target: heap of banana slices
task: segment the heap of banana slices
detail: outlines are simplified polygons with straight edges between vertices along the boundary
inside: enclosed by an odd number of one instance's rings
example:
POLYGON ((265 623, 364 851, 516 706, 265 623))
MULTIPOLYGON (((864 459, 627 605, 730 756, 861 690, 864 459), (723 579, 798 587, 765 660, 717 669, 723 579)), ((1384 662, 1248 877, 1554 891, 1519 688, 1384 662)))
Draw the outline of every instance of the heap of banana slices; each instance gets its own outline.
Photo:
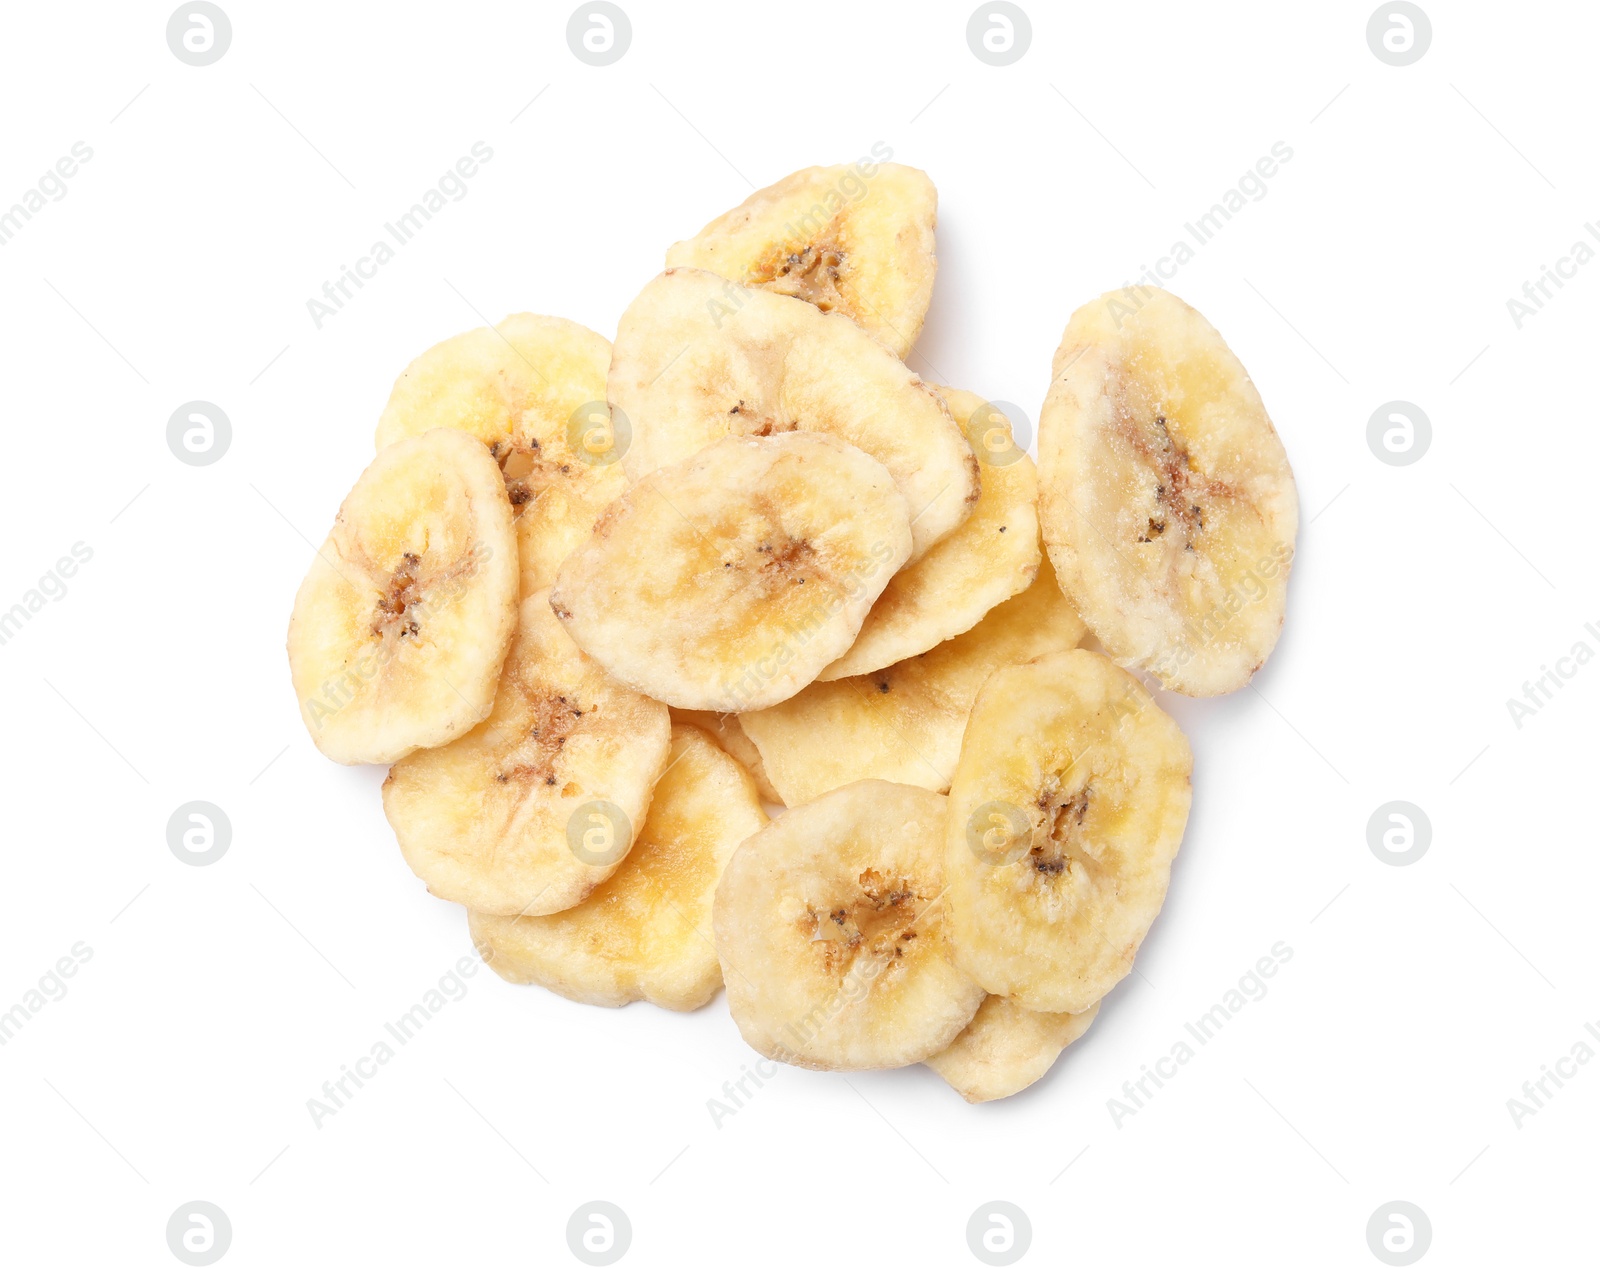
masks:
POLYGON ((1297 494, 1284 449, 1245 369, 1204 317, 1167 292, 1138 286, 1093 299, 1069 319, 1040 416, 1038 467, 1014 441, 1007 415, 970 391, 925 383, 905 365, 933 291, 936 190, 920 170, 865 162, 797 171, 680 242, 621 317, 615 343, 565 319, 524 314, 445 340, 404 369, 377 424, 375 458, 348 495, 296 598, 287 638, 293 685, 314 744, 337 763, 391 763, 382 801, 405 861, 435 896, 465 906, 474 945, 500 976, 587 1003, 699 1009, 723 986, 740 1033, 765 1057, 817 1070, 858 1070, 927 1063, 971 1102, 1009 1096, 1041 1078, 1126 973, 1162 904, 1191 803, 1191 748, 1146 685, 1203 697, 1243 687, 1278 641, 1297 526, 1297 494))

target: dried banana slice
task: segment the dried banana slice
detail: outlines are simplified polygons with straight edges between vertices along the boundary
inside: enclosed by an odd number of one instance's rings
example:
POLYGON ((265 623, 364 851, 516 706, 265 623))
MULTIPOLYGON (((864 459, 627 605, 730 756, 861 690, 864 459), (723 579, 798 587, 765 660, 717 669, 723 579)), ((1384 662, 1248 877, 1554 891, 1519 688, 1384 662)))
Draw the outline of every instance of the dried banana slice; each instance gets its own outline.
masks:
POLYGON ((487 914, 543 915, 576 905, 618 868, 643 824, 652 788, 667 758, 671 728, 666 707, 616 683, 578 650, 551 614, 547 592, 539 592, 522 601, 517 632, 488 720, 451 744, 415 754, 395 764, 383 786, 384 809, 408 864, 435 895, 487 914))
POLYGON ((973 1017, 985 993, 950 963, 941 904, 945 798, 922 789, 868 779, 787 811, 743 844, 726 867, 714 904, 715 941, 733 1016, 747 1042, 768 1058, 814 1069, 872 1069, 914 1064, 946 1048, 973 1017))
POLYGON ((523 597, 552 584, 559 564, 588 536, 600 511, 626 487, 619 459, 627 443, 626 427, 614 429, 604 395, 611 350, 607 339, 569 320, 523 313, 508 317, 495 327, 481 327, 446 340, 416 358, 398 378, 376 430, 378 449, 404 437, 437 427, 452 427, 480 438, 500 465, 516 519, 523 597))
POLYGON ((1085 630, 1044 562, 1037 579, 1026 591, 994 608, 977 626, 921 655, 866 675, 811 685, 791 699, 768 709, 740 715, 740 724, 759 750, 770 779, 787 805, 797 805, 857 779, 881 778, 944 792, 955 769, 969 712, 980 687, 995 669, 1075 647, 1085 630))
POLYGON ((1036 472, 1030 458, 1014 445, 1007 416, 972 393, 938 386, 935 390, 943 397, 980 458, 980 494, 971 516, 915 563, 897 573, 873 607, 851 649, 818 676, 821 682, 864 674, 915 656, 972 627, 995 605, 1026 589, 1034 581, 1040 562, 1036 472))
POLYGON ((844 313, 904 360, 919 335, 930 301, 936 269, 934 234, 938 193, 923 171, 893 163, 871 163, 864 159, 856 164, 805 168, 750 196, 744 203, 707 224, 694 238, 674 244, 667 253, 666 266, 702 268, 737 282, 805 300, 823 310, 844 313))
POLYGON ((1086 1032, 1098 1011, 1098 1003, 1081 1013, 1045 1013, 1028 1010, 1000 996, 987 996, 970 1024, 945 1051, 927 1059, 926 1063, 970 1103, 981 1103, 1014 1095, 1041 1079, 1054 1064, 1062 1051, 1086 1032))
POLYGON ((603 514, 590 541, 565 561, 551 596, 552 608, 580 647, 621 681, 674 707, 728 712, 775 703, 796 693, 850 645, 874 599, 911 551, 911 535, 906 507, 883 466, 859 450, 825 433, 798 432, 769 437, 727 437, 687 461, 646 476, 603 514))
POLYGON ((729 434, 763 436, 797 430, 836 435, 882 462, 907 500, 913 520, 914 559, 966 520, 978 495, 978 463, 942 400, 913 373, 844 316, 825 314, 800 300, 744 287, 701 270, 675 269, 649 282, 621 318, 607 385, 611 406, 632 421, 632 440, 622 460, 630 481, 683 460, 729 434))
POLYGON ((1297 493, 1284 448, 1245 369, 1214 328, 1199 313, 1163 290, 1140 288, 1105 295, 1073 313, 1055 358, 1053 383, 1040 416, 1040 514, 1045 542, 1063 587, 1110 655, 1122 665, 1144 667, 1169 689, 1197 696, 1224 694, 1246 684, 1272 651, 1281 630, 1298 521, 1297 493))
POLYGON ((696 710, 675 709, 668 709, 673 722, 697 726, 709 733, 727 754, 740 764, 753 779, 763 802, 781 806, 785 803, 768 779, 759 751, 743 730, 736 715, 696 710))
POLYGON ((1100 654, 1078 649, 999 670, 985 683, 971 712, 950 794, 945 856, 950 928, 958 964, 989 991, 1041 1012, 1082 1012, 1094 1005, 1129 971, 1136 951, 1162 905, 1190 806, 1192 756, 1184 735, 1137 681, 1100 654))
POLYGON ((516 620, 517 559, 510 512, 498 470, 484 448, 459 432, 440 429, 407 440, 380 452, 352 488, 296 596, 286 641, 292 679, 306 728, 322 753, 341 763, 387 763, 419 748, 448 743, 488 716, 516 620))
POLYGON ((470 934, 484 960, 502 977, 516 983, 536 983, 577 1002, 616 1007, 641 999, 671 1010, 694 1010, 708 1002, 722 983, 712 938, 711 909, 717 881, 738 844, 767 824, 754 784, 738 763, 695 726, 673 726, 670 753, 637 840, 614 874, 577 906, 551 915, 519 917, 470 913, 470 934))

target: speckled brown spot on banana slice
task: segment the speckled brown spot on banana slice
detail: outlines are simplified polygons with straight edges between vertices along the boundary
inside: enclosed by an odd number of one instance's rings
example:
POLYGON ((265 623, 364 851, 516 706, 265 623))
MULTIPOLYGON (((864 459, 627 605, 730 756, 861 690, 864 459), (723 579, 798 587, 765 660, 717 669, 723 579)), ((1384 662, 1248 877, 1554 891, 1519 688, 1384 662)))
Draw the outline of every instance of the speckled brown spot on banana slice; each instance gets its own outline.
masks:
POLYGON ((841 973, 848 969, 859 951, 890 960, 900 960, 918 935, 914 925, 925 903, 909 879, 888 876, 870 867, 858 876, 856 892, 822 912, 809 908, 802 924, 809 939, 818 950, 828 972, 841 973))
POLYGON ((1202 499, 1234 497, 1236 491, 1224 482, 1202 475, 1185 447, 1172 437, 1166 417, 1158 412, 1152 428, 1141 428, 1133 422, 1130 412, 1125 407, 1119 409, 1120 433, 1124 440, 1154 472, 1156 479, 1154 490, 1156 512, 1147 517, 1147 525, 1136 541, 1143 544, 1162 541, 1170 528, 1188 553, 1195 551, 1194 541, 1205 528, 1204 513, 1200 503, 1202 499))
POLYGON ((1033 841, 1027 860, 1038 877, 1052 878, 1065 874, 1070 875, 1075 864, 1080 870, 1095 866, 1095 860, 1084 848, 1083 825, 1092 794, 1092 786, 1087 784, 1073 793, 1065 794, 1058 790, 1043 790, 1036 803, 1042 817, 1033 834, 1033 841))
POLYGON ((843 303, 841 284, 844 273, 848 272, 848 253, 833 241, 822 241, 791 251, 778 250, 751 266, 748 284, 807 301, 825 313, 843 303))
POLYGON ((507 493, 515 512, 519 517, 525 507, 558 480, 572 471, 571 463, 552 460, 545 457, 539 439, 530 437, 524 445, 510 440, 497 440, 489 445, 490 452, 499 465, 505 481, 507 493))
POLYGON ((553 786, 557 783, 556 765, 567 739, 579 726, 586 711, 571 697, 530 688, 519 682, 516 686, 527 696, 532 712, 531 726, 522 741, 510 752, 495 779, 501 785, 515 781, 526 786, 538 785, 553 786))

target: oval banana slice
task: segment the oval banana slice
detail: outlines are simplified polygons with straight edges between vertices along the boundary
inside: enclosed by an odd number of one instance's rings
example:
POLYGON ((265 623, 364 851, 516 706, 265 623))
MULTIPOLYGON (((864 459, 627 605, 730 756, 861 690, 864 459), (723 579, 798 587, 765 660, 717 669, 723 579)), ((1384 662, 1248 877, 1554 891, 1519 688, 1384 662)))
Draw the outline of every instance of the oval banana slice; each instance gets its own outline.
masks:
POLYGON ((979 493, 977 461, 941 399, 903 364, 843 315, 826 314, 799 300, 745 287, 700 270, 675 268, 651 281, 621 317, 607 385, 611 406, 632 421, 632 439, 622 461, 630 481, 683 460, 728 434, 762 436, 799 430, 834 435, 873 456, 887 468, 911 509, 915 558, 966 520, 979 493))
POLYGON ((1097 653, 1077 649, 997 671, 981 689, 969 719, 950 796, 945 852, 948 917, 957 964, 988 990, 1032 1010, 1081 1013, 1091 1007, 1128 973, 1138 947, 1164 902, 1172 862, 1181 841, 1191 801, 1191 751, 1181 731, 1134 678, 1097 653))
POLYGON ((517 561, 510 509, 498 469, 483 447, 459 432, 437 429, 380 452, 351 489, 296 596, 287 637, 288 659, 303 721, 316 746, 331 759, 345 764, 390 762, 420 748, 446 744, 488 716, 516 620, 517 561))
POLYGON ((767 1057, 812 1069, 872 1069, 914 1064, 948 1047, 973 1016, 985 993, 950 963, 941 902, 945 798, 922 789, 870 779, 842 788, 803 806, 792 808, 741 845, 723 874, 714 903, 715 940, 732 1014, 746 1042, 767 1057))
POLYGON ((867 778, 885 779, 942 792, 948 788, 959 757, 968 714, 982 684, 996 669, 1077 646, 1085 630, 1045 564, 1029 589, 994 608, 975 627, 924 654, 862 676, 812 684, 791 699, 764 710, 742 714, 739 723, 758 749, 769 777, 787 805, 798 805, 844 784, 867 778))
POLYGON ((673 726, 669 758, 655 788, 642 830, 615 873, 578 906, 550 915, 517 917, 470 912, 470 934, 483 960, 507 981, 538 984, 577 1002, 616 1007, 641 998, 663 1008, 687 1011, 704 1006, 722 984, 712 937, 711 910, 716 884, 738 844, 767 824, 753 782, 738 763, 695 726, 673 726))
POLYGON ((620 686, 578 650, 549 611, 548 591, 522 600, 517 633, 488 720, 449 745, 417 753, 394 764, 383 787, 383 806, 407 863, 434 895, 487 914, 543 915, 576 905, 618 868, 642 826, 653 786, 666 760, 671 728, 666 707, 620 686))
POLYGON ((600 511, 626 487, 619 459, 627 437, 614 434, 604 395, 611 352, 607 339, 570 320, 524 313, 444 340, 415 359, 397 379, 376 431, 379 450, 401 438, 437 427, 452 427, 480 438, 498 462, 515 515, 524 596, 551 585, 561 561, 588 536, 600 511))
POLYGON ((673 707, 731 712, 776 703, 800 690, 851 644, 871 604, 911 551, 911 533, 905 504, 882 465, 846 443, 822 433, 799 432, 763 438, 728 437, 680 464, 655 472, 630 489, 601 516, 592 538, 563 564, 550 604, 576 642, 621 681, 673 707))
POLYGON ((674 724, 681 723, 699 727, 713 737, 722 749, 740 765, 753 779, 763 802, 783 806, 783 800, 768 778, 759 751, 741 727, 737 715, 697 710, 668 709, 674 724))
POLYGON ((926 1063, 970 1103, 979 1103, 1008 1097, 1032 1085, 1046 1074, 1066 1047, 1085 1034, 1098 1011, 1099 1003, 1078 1014, 1030 1011, 998 995, 987 996, 970 1024, 945 1051, 927 1059, 926 1063))
POLYGON ((1218 695, 1243 686, 1267 659, 1280 634, 1298 521, 1297 493, 1284 448, 1245 369, 1206 318, 1164 290, 1141 288, 1105 295, 1074 312, 1055 357, 1052 385, 1039 419, 1040 514, 1045 542, 1062 585, 1109 654, 1121 664, 1145 668, 1169 689, 1196 696, 1218 695))
POLYGON ((674 244, 665 257, 668 268, 685 266, 708 270, 722 277, 810 302, 822 310, 844 313, 904 360, 919 335, 931 298, 936 269, 935 242, 937 190, 923 171, 894 163, 872 163, 864 159, 856 164, 805 168, 750 196, 739 206, 708 223, 694 238, 674 244))
POLYGON ((897 573, 874 605, 849 651, 818 675, 821 682, 868 673, 919 654, 973 627, 994 606, 1028 588, 1037 574, 1041 557, 1037 511, 1037 481, 1033 461, 1013 444, 1007 417, 971 392, 936 387, 980 455, 980 493, 971 516, 920 559, 897 573))

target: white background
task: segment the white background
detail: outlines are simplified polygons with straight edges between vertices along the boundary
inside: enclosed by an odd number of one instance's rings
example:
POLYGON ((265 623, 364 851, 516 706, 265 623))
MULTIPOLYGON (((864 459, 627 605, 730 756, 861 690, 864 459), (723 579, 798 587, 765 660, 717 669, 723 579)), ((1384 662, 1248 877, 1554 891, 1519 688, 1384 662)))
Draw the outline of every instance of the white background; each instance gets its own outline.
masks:
POLYGON ((0 207, 83 140, 95 156, 0 253, 7 460, 0 609, 18 600, 79 540, 94 558, 0 652, 9 819, 0 894, 0 1010, 81 940, 94 957, 0 1052, 0 1233, 9 1263, 171 1264, 165 1222, 191 1198, 218 1203, 234 1226, 227 1263, 568 1263, 567 1217, 590 1198, 618 1203, 634 1227, 627 1263, 970 1262, 965 1222, 980 1202, 1005 1198, 1031 1216, 1030 1262, 1374 1264, 1364 1228, 1375 1207, 1402 1198, 1428 1213, 1434 1263, 1570 1262, 1590 1254, 1598 1062, 1517 1127, 1505 1102, 1600 1022, 1594 931, 1593 713, 1600 667, 1587 667, 1518 730, 1504 703, 1600 621, 1594 575, 1596 263, 1517 330, 1505 303, 1599 218, 1593 7, 1430 3, 1433 45, 1412 67, 1383 65, 1365 42, 1369 3, 1054 5, 1028 0, 1033 46, 1015 66, 991 68, 968 51, 968 4, 661 5, 628 0, 633 45, 613 67, 587 67, 566 46, 567 4, 329 6, 226 0, 233 44, 214 66, 185 66, 166 47, 166 5, 12 6, 0 55, 0 207), (1170 285, 1217 324, 1258 383, 1295 466, 1304 514, 1285 637, 1252 689, 1218 700, 1166 700, 1197 750, 1195 806, 1166 907, 1130 976, 1044 1083, 1009 1102, 970 1108, 925 1068, 840 1077, 786 1069, 718 1128, 705 1103, 752 1060, 719 999, 698 1014, 584 1008, 484 972, 336 1116, 314 1127, 305 1104, 470 949, 461 912, 429 897, 401 862, 376 796, 383 770, 339 768, 317 755, 298 721, 282 648, 292 594, 345 491, 371 457, 372 429, 394 377, 412 356, 445 336, 521 309, 568 316, 605 334, 675 240, 797 166, 853 160, 881 140, 938 183, 940 276, 915 370, 1037 412, 1070 310, 1137 274, 1280 140, 1294 158, 1170 285), (455 202, 320 331, 305 303, 479 140, 495 154, 455 202), (1106 1103, 1281 939, 1294 957, 1250 1007, 1134 1116, 1114 1125, 1106 1103), (1411 467, 1381 464, 1365 442, 1368 416, 1394 398, 1415 402, 1433 420, 1432 448, 1411 467), (194 469, 167 450, 167 416, 194 398, 219 404, 235 429, 223 460, 194 469), (187 867, 166 848, 168 815, 194 798, 223 807, 234 837, 220 863, 187 867), (1415 865, 1388 867, 1367 849, 1367 818, 1393 798, 1424 808, 1433 846, 1415 865))

